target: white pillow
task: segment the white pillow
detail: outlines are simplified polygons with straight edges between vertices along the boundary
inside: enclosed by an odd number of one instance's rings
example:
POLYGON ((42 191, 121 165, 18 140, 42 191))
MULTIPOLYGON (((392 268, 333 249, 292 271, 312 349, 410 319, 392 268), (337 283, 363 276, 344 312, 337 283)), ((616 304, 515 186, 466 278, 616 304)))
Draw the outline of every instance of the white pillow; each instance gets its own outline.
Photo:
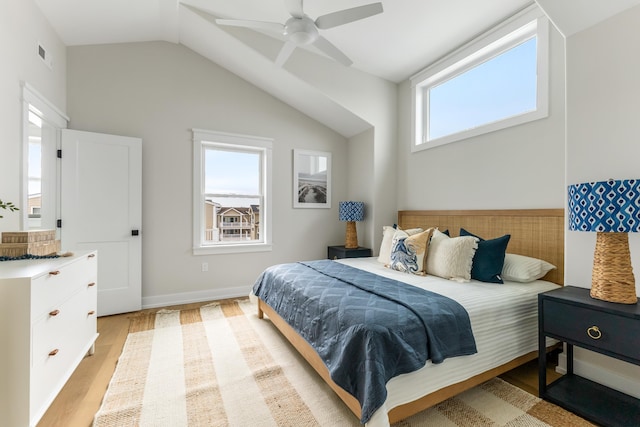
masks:
POLYGON ((471 236, 466 236, 451 238, 438 230, 434 230, 428 252, 426 264, 426 273, 448 279, 452 279, 460 281, 470 281, 471 277, 471 271, 473 258, 478 245, 478 238, 471 236))
POLYGON ((503 280, 520 282, 525 283, 539 279, 546 275, 549 271, 557 267, 543 260, 521 255, 507 253, 505 256, 505 261, 503 266, 502 275, 503 280))
POLYGON ((395 227, 389 226, 383 226, 383 236, 378 258, 378 262, 380 262, 386 265, 390 263, 390 255, 392 247, 392 243, 393 237, 396 231, 395 227))
MULTIPOLYGON (((378 261, 385 265, 389 265, 391 261, 390 257, 392 248, 393 241, 393 237, 397 229, 392 226, 383 226, 383 237, 379 252, 378 261)), ((413 228, 415 229, 404 230, 409 236, 415 234, 419 233, 423 231, 421 228, 413 228)))

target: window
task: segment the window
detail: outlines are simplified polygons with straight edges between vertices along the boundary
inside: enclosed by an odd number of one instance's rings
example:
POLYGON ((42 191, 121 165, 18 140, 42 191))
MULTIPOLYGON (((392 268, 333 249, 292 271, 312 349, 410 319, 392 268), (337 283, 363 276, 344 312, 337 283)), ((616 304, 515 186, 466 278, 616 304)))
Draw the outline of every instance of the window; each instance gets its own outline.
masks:
POLYGON ((238 252, 266 251, 271 249, 271 160, 272 140, 258 137, 230 134, 193 129, 194 155, 194 254, 208 254, 238 252))
POLYGON ((548 116, 548 21, 535 6, 519 14, 493 30, 451 54, 442 60, 411 78, 412 92, 412 151, 417 151, 449 143, 542 118, 548 116))
POLYGON ((40 218, 40 214, 42 199, 42 126, 42 120, 36 112, 37 111, 33 106, 29 106, 28 119, 28 126, 29 130, 28 139, 28 182, 27 186, 28 190, 28 206, 30 211, 29 218, 29 227, 42 227, 41 222, 30 219, 40 218))
POLYGON ((61 129, 66 128, 69 119, 32 87, 24 81, 22 89, 23 93, 23 166, 23 173, 21 210, 22 214, 22 229, 56 229, 56 220, 60 214, 60 200, 59 181, 60 177, 59 162, 56 152, 60 145, 59 135, 61 129))

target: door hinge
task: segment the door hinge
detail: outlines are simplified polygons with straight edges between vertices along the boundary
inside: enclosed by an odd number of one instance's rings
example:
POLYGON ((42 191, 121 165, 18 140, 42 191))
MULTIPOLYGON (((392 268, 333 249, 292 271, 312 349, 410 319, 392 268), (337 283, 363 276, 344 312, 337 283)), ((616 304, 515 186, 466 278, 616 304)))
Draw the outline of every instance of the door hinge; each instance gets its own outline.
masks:
POLYGON ((62 158, 62 151, 63 150, 59 149, 57 151, 57 158, 62 158))
POLYGON ((57 219, 56 224, 57 228, 61 228, 62 226, 62 221, 61 219, 57 219))

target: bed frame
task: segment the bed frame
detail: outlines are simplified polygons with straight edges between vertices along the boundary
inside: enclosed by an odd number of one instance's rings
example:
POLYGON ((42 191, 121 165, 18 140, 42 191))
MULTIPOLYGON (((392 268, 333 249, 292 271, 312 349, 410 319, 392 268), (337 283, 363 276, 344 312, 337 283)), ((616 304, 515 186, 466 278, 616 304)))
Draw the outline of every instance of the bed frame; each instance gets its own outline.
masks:
MULTIPOLYGON (((448 229, 452 236, 457 236, 461 227, 486 239, 499 237, 505 234, 511 234, 507 252, 543 259, 558 267, 542 279, 563 285, 564 269, 564 225, 565 215, 563 209, 537 209, 535 210, 514 210, 444 211, 408 210, 398 212, 398 225, 404 229, 419 227, 426 228, 437 227, 441 230, 448 229)), ((390 425, 406 418, 536 358, 538 351, 534 351, 495 368, 458 383, 443 388, 418 399, 391 409, 388 414, 390 425)), ((361 409, 358 401, 333 381, 325 365, 314 349, 286 322, 262 300, 258 300, 258 317, 262 319, 265 313, 273 323, 357 417, 361 419, 361 409)))

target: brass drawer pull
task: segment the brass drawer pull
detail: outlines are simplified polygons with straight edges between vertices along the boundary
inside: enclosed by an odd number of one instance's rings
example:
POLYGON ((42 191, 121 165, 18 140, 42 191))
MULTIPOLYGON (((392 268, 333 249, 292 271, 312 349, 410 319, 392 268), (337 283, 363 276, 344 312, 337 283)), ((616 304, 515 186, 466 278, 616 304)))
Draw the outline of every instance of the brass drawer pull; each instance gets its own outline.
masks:
POLYGON ((593 326, 587 329, 587 333, 591 339, 597 340, 601 338, 602 337, 602 333, 597 326, 593 326))
POLYGON ((50 353, 49 351, 49 356, 54 356, 58 354, 59 350, 60 349, 56 349, 52 350, 50 353))
POLYGON ((96 283, 94 282, 90 282, 88 285, 88 287, 92 287, 96 285, 96 283))
POLYGON ((54 316, 56 316, 61 312, 57 309, 52 311, 48 314, 53 317, 54 316))
POLYGON ((90 316, 95 314, 95 312, 96 311, 92 310, 88 312, 89 317, 90 316))
POLYGON ((49 274, 52 275, 56 275, 60 274, 60 271, 58 270, 54 270, 56 271, 50 271, 49 274))

